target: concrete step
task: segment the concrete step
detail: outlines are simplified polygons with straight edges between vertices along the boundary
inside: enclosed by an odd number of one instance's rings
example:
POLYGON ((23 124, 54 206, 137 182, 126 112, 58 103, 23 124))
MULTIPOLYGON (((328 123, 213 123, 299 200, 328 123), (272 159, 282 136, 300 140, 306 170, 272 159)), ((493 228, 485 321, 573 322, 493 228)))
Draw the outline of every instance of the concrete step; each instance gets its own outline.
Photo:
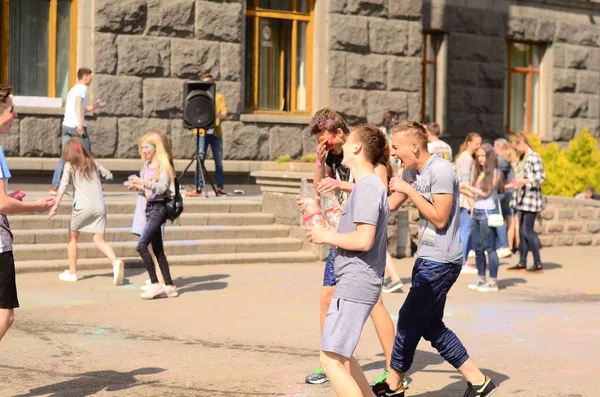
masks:
MULTIPOLYGON (((182 255, 169 255, 168 258, 170 266, 192 266, 207 265, 230 264, 247 264, 270 263, 280 264, 287 263, 300 263, 315 262, 319 260, 314 254, 307 252, 298 251, 294 252, 262 252, 240 253, 212 254, 182 255)), ((47 272, 60 272, 68 268, 68 263, 66 259, 58 259, 54 260, 42 260, 20 261, 16 262, 16 272, 21 274, 24 273, 47 272)), ((111 265, 106 258, 94 258, 92 259, 80 259, 77 266, 78 270, 102 270, 108 274, 112 273, 111 265)), ((127 268, 136 268, 143 267, 139 257, 127 257, 123 259, 127 268)), ((176 274, 176 270, 172 270, 172 274, 176 274)))
MULTIPOLYGON (((212 239, 235 239, 258 238, 260 239, 282 237, 288 237, 290 228, 288 226, 273 224, 268 225, 236 226, 167 226, 165 232, 165 240, 189 240, 212 239)), ((67 241, 68 229, 30 229, 28 230, 17 230, 13 232, 16 244, 48 244, 67 241)), ((131 227, 122 227, 106 228, 105 240, 109 242, 138 241, 138 237, 131 233, 131 227)), ((81 243, 92 242, 92 234, 88 233, 82 233, 79 240, 81 243)))
MULTIPOLYGON (((275 217, 271 214, 255 212, 249 213, 192 213, 184 212, 174 225, 181 226, 222 226, 263 225, 272 224, 275 217)), ((70 215, 58 215, 51 219, 46 215, 14 215, 9 217, 10 226, 13 231, 32 229, 64 229, 69 227, 70 215)), ((133 219, 133 211, 129 214, 108 214, 107 219, 107 227, 131 227, 133 219)), ((169 221, 166 225, 170 225, 169 221)))
MULTIPOLYGON (((282 238, 258 239, 226 239, 188 240, 166 241, 164 245, 167 256, 176 255, 222 254, 261 252, 290 252, 302 250, 303 241, 299 239, 288 237, 282 238)), ((13 246, 15 261, 46 260, 67 259, 66 244, 62 243, 54 244, 17 244, 13 246)), ((115 242, 111 244, 117 256, 123 258, 137 256, 136 241, 129 242, 115 242)), ((93 243, 79 243, 78 248, 78 258, 103 258, 104 256, 100 251, 96 249, 93 243)))

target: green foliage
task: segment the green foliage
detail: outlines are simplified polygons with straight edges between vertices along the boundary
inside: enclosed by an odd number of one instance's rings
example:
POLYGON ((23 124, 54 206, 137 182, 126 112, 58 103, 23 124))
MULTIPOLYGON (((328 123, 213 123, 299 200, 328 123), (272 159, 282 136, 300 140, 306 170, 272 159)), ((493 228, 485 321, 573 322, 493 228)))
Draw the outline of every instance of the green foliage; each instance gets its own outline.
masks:
POLYGON ((535 151, 539 153, 542 158, 546 175, 546 180, 542 186, 544 195, 571 197, 589 187, 593 187, 596 191, 600 191, 600 152, 597 139, 589 133, 587 128, 570 141, 567 149, 561 149, 554 141, 544 146, 536 135, 528 137, 535 151))
POLYGON ((275 162, 279 164, 287 163, 290 162, 291 158, 292 157, 288 154, 285 154, 275 159, 275 162))
POLYGON ((309 163, 313 163, 316 162, 316 154, 310 154, 306 155, 301 158, 301 162, 309 163))

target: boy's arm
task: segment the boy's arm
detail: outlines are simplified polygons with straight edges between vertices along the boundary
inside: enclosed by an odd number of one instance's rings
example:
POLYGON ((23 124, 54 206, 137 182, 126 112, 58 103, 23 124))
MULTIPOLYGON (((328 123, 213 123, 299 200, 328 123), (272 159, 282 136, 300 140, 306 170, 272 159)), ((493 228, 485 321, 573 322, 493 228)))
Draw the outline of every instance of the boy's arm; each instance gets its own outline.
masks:
POLYGON ((5 179, 0 179, 0 213, 5 214, 18 214, 36 212, 43 212, 50 209, 54 204, 55 200, 53 197, 49 197, 32 202, 23 202, 10 197, 6 193, 5 179))
POLYGON ((406 201, 409 197, 405 194, 397 192, 392 192, 392 194, 388 197, 388 201, 390 209, 390 211, 395 211, 399 209, 406 201))
POLYGON ((326 140, 317 145, 316 154, 315 170, 313 183, 316 189, 320 181, 326 177, 334 177, 333 170, 326 164, 326 160, 327 152, 325 148, 326 146, 326 140))
POLYGON ((327 229, 311 228, 307 228, 307 237, 311 243, 320 244, 327 244, 351 251, 367 251, 371 249, 374 243, 376 232, 376 226, 374 225, 362 223, 356 223, 356 231, 348 233, 339 233, 335 231, 327 229))

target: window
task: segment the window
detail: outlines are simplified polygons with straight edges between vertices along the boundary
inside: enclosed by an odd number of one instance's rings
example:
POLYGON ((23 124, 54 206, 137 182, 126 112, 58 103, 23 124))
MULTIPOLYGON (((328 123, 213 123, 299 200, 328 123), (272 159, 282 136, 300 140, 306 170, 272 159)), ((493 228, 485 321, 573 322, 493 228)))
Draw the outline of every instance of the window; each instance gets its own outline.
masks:
POLYGON ((422 102, 421 121, 427 123, 436 121, 436 105, 437 97, 436 92, 437 88, 438 60, 438 56, 442 42, 443 35, 434 33, 424 33, 424 45, 422 71, 422 102))
POLYGON ((245 80, 245 108, 251 112, 289 112, 308 113, 310 108, 311 80, 310 74, 311 66, 311 27, 313 0, 249 0, 246 23, 246 50, 247 58, 245 80))
POLYGON ((507 45, 507 57, 505 97, 505 131, 510 132, 521 132, 538 133, 540 90, 540 65, 544 50, 538 45, 522 42, 515 42, 509 41, 507 45))
POLYGON ((0 82, 14 86, 14 94, 23 96, 66 97, 69 87, 76 82, 76 20, 77 0, 0 0, 0 82))

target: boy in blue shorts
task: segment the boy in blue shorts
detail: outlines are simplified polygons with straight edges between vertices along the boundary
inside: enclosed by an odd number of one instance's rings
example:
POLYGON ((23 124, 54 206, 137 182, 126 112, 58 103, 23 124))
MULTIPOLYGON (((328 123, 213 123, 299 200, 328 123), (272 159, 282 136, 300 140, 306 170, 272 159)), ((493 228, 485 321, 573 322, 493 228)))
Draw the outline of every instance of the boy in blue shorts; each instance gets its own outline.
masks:
POLYGON ((351 171, 355 179, 355 185, 344 206, 338 230, 306 227, 306 234, 309 242, 317 244, 328 244, 336 248, 334 267, 336 287, 324 321, 321 343, 321 364, 337 395, 342 396, 353 396, 372 395, 369 384, 353 354, 359 340, 364 324, 380 298, 385 266, 385 258, 387 246, 386 233, 389 211, 386 188, 374 172, 374 168, 383 156, 386 148, 386 137, 376 126, 362 125, 353 130, 346 138, 342 147, 343 155, 342 165, 351 171))

